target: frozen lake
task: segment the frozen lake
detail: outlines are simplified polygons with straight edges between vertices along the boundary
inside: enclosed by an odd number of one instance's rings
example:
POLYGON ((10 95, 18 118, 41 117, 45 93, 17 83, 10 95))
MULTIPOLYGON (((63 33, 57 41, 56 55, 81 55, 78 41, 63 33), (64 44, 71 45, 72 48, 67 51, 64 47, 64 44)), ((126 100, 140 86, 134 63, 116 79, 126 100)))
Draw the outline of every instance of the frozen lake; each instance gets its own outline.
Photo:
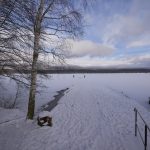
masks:
MULTIPOLYGON (((91 91, 93 86, 99 89, 102 87, 108 88, 114 92, 126 97, 137 102, 148 110, 150 111, 150 105, 148 104, 148 100, 150 96, 150 73, 117 73, 113 74, 55 74, 49 75, 49 79, 43 78, 45 79, 39 78, 38 82, 40 86, 41 85, 45 87, 43 88, 39 88, 40 94, 37 94, 37 102, 36 109, 47 102, 51 100, 52 98, 56 93, 56 91, 58 91, 65 88, 70 88, 76 84, 81 82, 85 87, 87 86, 91 86, 91 91)), ((5 88, 0 90, 0 99, 3 99, 3 97, 8 97, 5 99, 14 99, 16 91, 16 86, 14 82, 13 81, 6 78, 2 82, 5 88)), ((20 108, 22 104, 26 105, 27 100, 28 96, 28 90, 23 88, 20 93, 20 98, 18 98, 18 104, 20 108)), ((82 93, 82 89, 80 89, 81 91, 82 93)))
MULTIPOLYGON (((5 150, 11 149, 14 150, 35 150, 39 149, 52 150, 100 150, 98 149, 106 150, 110 149, 115 150, 140 150, 144 148, 140 139, 134 136, 134 125, 135 115, 133 110, 135 106, 140 112, 149 125, 150 123, 149 111, 150 107, 148 103, 148 100, 150 88, 150 73, 144 74, 141 73, 137 74, 124 74, 119 74, 54 74, 48 79, 39 79, 38 83, 41 85, 46 85, 48 88, 39 88, 40 92, 36 97, 36 111, 38 114, 38 109, 44 104, 50 101, 57 92, 62 89, 70 88, 60 100, 55 108, 50 112, 53 119, 53 127, 45 127, 41 128, 36 125, 36 119, 32 122, 26 122, 23 120, 19 120, 1 125, 0 132, 0 146, 5 150)), ((25 117, 26 113, 28 98, 28 93, 26 89, 21 89, 22 93, 18 99, 17 110, 0 109, 0 122, 4 122, 6 120, 10 120, 21 117, 25 117)), ((13 93, 15 90, 15 86, 14 82, 4 78, 5 88, 6 90, 1 91, 1 98, 7 95, 13 97, 13 93)), ((143 128, 143 124, 138 120, 141 131, 144 133, 143 128)), ((150 137, 148 134, 148 145, 150 149, 150 137)))

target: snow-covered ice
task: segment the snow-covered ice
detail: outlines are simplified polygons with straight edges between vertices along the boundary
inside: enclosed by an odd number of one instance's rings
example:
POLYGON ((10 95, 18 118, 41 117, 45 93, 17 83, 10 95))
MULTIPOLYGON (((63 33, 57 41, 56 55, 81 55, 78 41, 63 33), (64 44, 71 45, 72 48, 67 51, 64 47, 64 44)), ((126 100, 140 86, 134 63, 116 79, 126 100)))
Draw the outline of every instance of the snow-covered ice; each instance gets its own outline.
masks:
MULTIPOLYGON (((150 126, 150 106, 148 105, 148 101, 150 86, 150 74, 86 74, 85 79, 83 74, 76 74, 74 78, 70 75, 53 75, 52 80, 45 81, 48 86, 44 93, 37 97, 37 107, 40 107, 44 103, 46 104, 48 100, 48 96, 52 97, 56 91, 68 87, 70 88, 61 99, 58 104, 50 113, 53 118, 53 127, 40 127, 36 125, 36 120, 29 122, 25 121, 25 113, 21 110, 10 110, 0 109, 0 116, 3 116, 3 119, 0 119, 0 123, 6 120, 18 118, 23 118, 21 119, 16 119, 16 121, 0 124, 0 150, 9 150, 7 149, 16 150, 63 150, 138 150, 144 149, 140 138, 134 136, 134 106, 138 109, 146 121, 150 126), (41 98, 41 102, 39 102, 41 98)), ((143 131, 143 124, 138 120, 141 131, 143 131)), ((150 148, 150 133, 148 138, 149 150, 150 148)))

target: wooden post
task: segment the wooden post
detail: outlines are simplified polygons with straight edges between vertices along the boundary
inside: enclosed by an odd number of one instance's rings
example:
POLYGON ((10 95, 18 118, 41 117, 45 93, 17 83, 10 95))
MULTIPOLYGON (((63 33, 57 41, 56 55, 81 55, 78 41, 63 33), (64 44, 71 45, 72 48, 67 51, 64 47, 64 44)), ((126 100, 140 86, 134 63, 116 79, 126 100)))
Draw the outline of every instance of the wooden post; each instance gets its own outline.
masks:
POLYGON ((145 125, 145 141, 144 146, 145 150, 147 149, 147 125, 145 125))
POLYGON ((138 109, 134 108, 135 114, 135 136, 137 136, 137 110, 138 109))

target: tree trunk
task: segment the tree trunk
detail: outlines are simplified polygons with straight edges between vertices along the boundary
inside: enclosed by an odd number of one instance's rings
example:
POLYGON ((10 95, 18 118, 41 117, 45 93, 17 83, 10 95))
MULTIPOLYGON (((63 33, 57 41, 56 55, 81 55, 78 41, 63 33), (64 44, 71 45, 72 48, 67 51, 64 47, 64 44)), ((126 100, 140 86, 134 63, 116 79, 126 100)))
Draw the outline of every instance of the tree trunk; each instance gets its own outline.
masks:
POLYGON ((30 90, 29 99, 28 106, 27 119, 33 119, 34 115, 35 102, 36 88, 37 72, 37 63, 39 52, 39 44, 40 40, 41 26, 42 17, 44 5, 44 0, 41 0, 40 3, 37 13, 35 22, 34 27, 34 41, 33 58, 32 64, 31 77, 31 81, 30 90))
POLYGON ((36 47, 38 47, 38 41, 36 41, 38 39, 34 38, 36 39, 35 41, 35 46, 34 46, 36 50, 34 50, 33 55, 32 70, 31 75, 31 79, 30 92, 29 97, 28 108, 27 119, 33 119, 34 114, 35 102, 36 87, 37 71, 37 67, 38 53, 36 47))

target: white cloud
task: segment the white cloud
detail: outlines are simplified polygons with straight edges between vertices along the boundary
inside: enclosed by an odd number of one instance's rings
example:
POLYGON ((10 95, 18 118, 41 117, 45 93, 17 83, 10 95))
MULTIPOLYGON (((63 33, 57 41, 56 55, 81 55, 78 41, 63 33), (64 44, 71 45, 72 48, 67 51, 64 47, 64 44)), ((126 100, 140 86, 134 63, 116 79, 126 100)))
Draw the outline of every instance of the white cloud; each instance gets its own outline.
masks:
MULTIPOLYGON (((134 44, 138 46, 138 44, 136 42, 137 40, 141 40, 140 41, 144 38, 150 35, 150 27, 149 29, 150 23, 150 11, 149 7, 150 5, 150 1, 145 0, 145 1, 138 0, 134 0, 133 4, 130 9, 128 13, 123 15, 123 14, 115 13, 107 23, 106 27, 104 27, 104 32, 102 38, 104 43, 114 45, 114 46, 120 43, 120 42, 125 44, 123 45, 127 45, 132 42, 133 42, 133 46, 134 44)), ((142 42, 143 47, 145 43, 147 46, 147 42, 142 42)), ((139 44, 140 47, 141 45, 141 44, 139 44)))
POLYGON ((105 43, 112 44, 116 44, 121 41, 123 42, 127 42, 134 41, 145 36, 147 36, 150 32, 149 28, 147 28, 147 22, 146 20, 142 21, 137 16, 137 18, 134 16, 122 16, 116 15, 118 16, 114 16, 112 22, 107 25, 105 29, 105 33, 103 37, 104 44, 105 43))
POLYGON ((150 69, 149 65, 150 67, 150 54, 145 54, 141 55, 131 56, 122 57, 118 58, 112 57, 108 59, 105 58, 101 59, 97 57, 95 58, 91 58, 87 56, 86 57, 82 57, 71 59, 73 58, 67 59, 67 63, 71 64, 72 65, 87 66, 91 66, 108 67, 121 67, 119 68, 124 67, 149 67, 150 69))
POLYGON ((128 43, 127 48, 132 48, 146 46, 150 46, 150 38, 148 39, 142 39, 135 41, 131 41, 133 42, 128 43))
POLYGON ((112 53, 115 49, 112 47, 111 46, 98 43, 95 43, 89 40, 82 40, 78 41, 68 40, 71 45, 70 52, 68 56, 69 57, 81 57, 86 56, 95 57, 100 56, 98 57, 105 56, 112 54, 112 53))

